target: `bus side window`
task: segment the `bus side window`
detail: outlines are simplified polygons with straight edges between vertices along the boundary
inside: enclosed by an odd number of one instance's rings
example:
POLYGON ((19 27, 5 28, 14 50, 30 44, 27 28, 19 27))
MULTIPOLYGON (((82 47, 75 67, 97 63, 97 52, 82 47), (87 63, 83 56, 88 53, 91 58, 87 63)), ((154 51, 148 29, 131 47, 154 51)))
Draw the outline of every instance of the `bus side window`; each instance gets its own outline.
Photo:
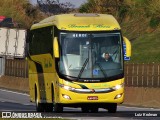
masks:
POLYGON ((33 51, 34 45, 33 43, 34 39, 34 31, 31 31, 29 34, 29 54, 32 55, 33 55, 33 51))
POLYGON ((41 43, 40 47, 41 45, 41 50, 40 54, 44 54, 49 53, 53 54, 53 49, 52 51, 53 43, 53 36, 52 27, 45 27, 47 28, 42 28, 42 34, 39 36, 41 36, 40 39, 41 43))
POLYGON ((29 50, 30 49, 29 51, 31 55, 35 55, 42 54, 51 53, 53 52, 52 48, 53 44, 53 36, 52 27, 47 27, 45 28, 37 29, 32 31, 32 33, 30 37, 29 48, 30 46, 29 50))

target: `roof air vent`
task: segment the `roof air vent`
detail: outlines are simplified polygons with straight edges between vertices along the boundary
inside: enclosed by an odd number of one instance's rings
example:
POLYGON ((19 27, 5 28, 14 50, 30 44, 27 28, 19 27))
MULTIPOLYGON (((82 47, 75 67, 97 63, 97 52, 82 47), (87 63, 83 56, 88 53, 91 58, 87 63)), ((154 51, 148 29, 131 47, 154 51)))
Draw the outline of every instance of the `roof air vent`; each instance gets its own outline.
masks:
POLYGON ((86 14, 88 13, 77 13, 73 15, 76 17, 99 17, 99 15, 97 14, 95 14, 93 13, 94 14, 90 13, 86 14))

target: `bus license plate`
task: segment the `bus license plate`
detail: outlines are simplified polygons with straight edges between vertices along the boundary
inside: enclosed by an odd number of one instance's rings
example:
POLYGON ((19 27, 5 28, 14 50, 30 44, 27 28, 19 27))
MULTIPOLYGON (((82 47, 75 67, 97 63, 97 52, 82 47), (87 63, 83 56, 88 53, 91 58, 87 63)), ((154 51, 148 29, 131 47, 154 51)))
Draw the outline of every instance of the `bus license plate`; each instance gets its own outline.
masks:
POLYGON ((88 95, 87 100, 98 100, 98 96, 89 96, 88 95))

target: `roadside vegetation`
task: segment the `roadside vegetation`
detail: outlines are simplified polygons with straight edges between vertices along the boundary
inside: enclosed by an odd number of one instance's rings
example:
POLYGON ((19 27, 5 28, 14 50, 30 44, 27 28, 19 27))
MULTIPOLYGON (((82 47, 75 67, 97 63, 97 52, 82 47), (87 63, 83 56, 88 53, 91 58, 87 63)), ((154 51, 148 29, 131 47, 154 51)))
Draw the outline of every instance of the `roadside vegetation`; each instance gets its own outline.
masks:
POLYGON ((132 42, 132 54, 131 61, 128 62, 145 63, 149 63, 154 62, 159 63, 160 61, 160 32, 160 1, 158 0, 107 0, 87 0, 87 2, 80 6, 79 11, 79 12, 84 13, 103 13, 112 14, 119 22, 122 28, 122 31, 125 36, 132 42))
POLYGON ((37 5, 35 5, 35 6, 30 3, 29 0, 1 0, 0 3, 0 16, 4 16, 6 17, 13 18, 14 21, 19 24, 20 27, 24 28, 29 29, 31 25, 35 22, 38 22, 47 17, 53 15, 57 14, 73 12, 75 9, 74 10, 74 5, 68 2, 64 3, 60 3, 59 0, 37 0, 37 5))
POLYGON ((9 17, 14 19, 14 21, 16 21, 19 25, 20 26, 24 28, 29 28, 34 21, 38 21, 44 18, 45 16, 45 15, 41 13, 39 9, 38 10, 36 6, 32 6, 29 2, 28 0, 1 0, 0 3, 0 15, 3 16, 9 17))

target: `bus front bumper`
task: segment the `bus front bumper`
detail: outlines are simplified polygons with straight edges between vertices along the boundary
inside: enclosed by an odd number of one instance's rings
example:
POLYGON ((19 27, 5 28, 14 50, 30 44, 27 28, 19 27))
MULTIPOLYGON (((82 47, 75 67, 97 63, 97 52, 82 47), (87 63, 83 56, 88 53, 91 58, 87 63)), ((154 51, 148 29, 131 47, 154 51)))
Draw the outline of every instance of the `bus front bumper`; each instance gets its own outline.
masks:
POLYGON ((124 97, 124 86, 123 88, 116 90, 105 93, 95 93, 94 91, 91 93, 79 93, 71 91, 61 88, 59 90, 59 98, 57 102, 58 103, 67 104, 82 103, 119 103, 117 104, 123 103, 124 97))

